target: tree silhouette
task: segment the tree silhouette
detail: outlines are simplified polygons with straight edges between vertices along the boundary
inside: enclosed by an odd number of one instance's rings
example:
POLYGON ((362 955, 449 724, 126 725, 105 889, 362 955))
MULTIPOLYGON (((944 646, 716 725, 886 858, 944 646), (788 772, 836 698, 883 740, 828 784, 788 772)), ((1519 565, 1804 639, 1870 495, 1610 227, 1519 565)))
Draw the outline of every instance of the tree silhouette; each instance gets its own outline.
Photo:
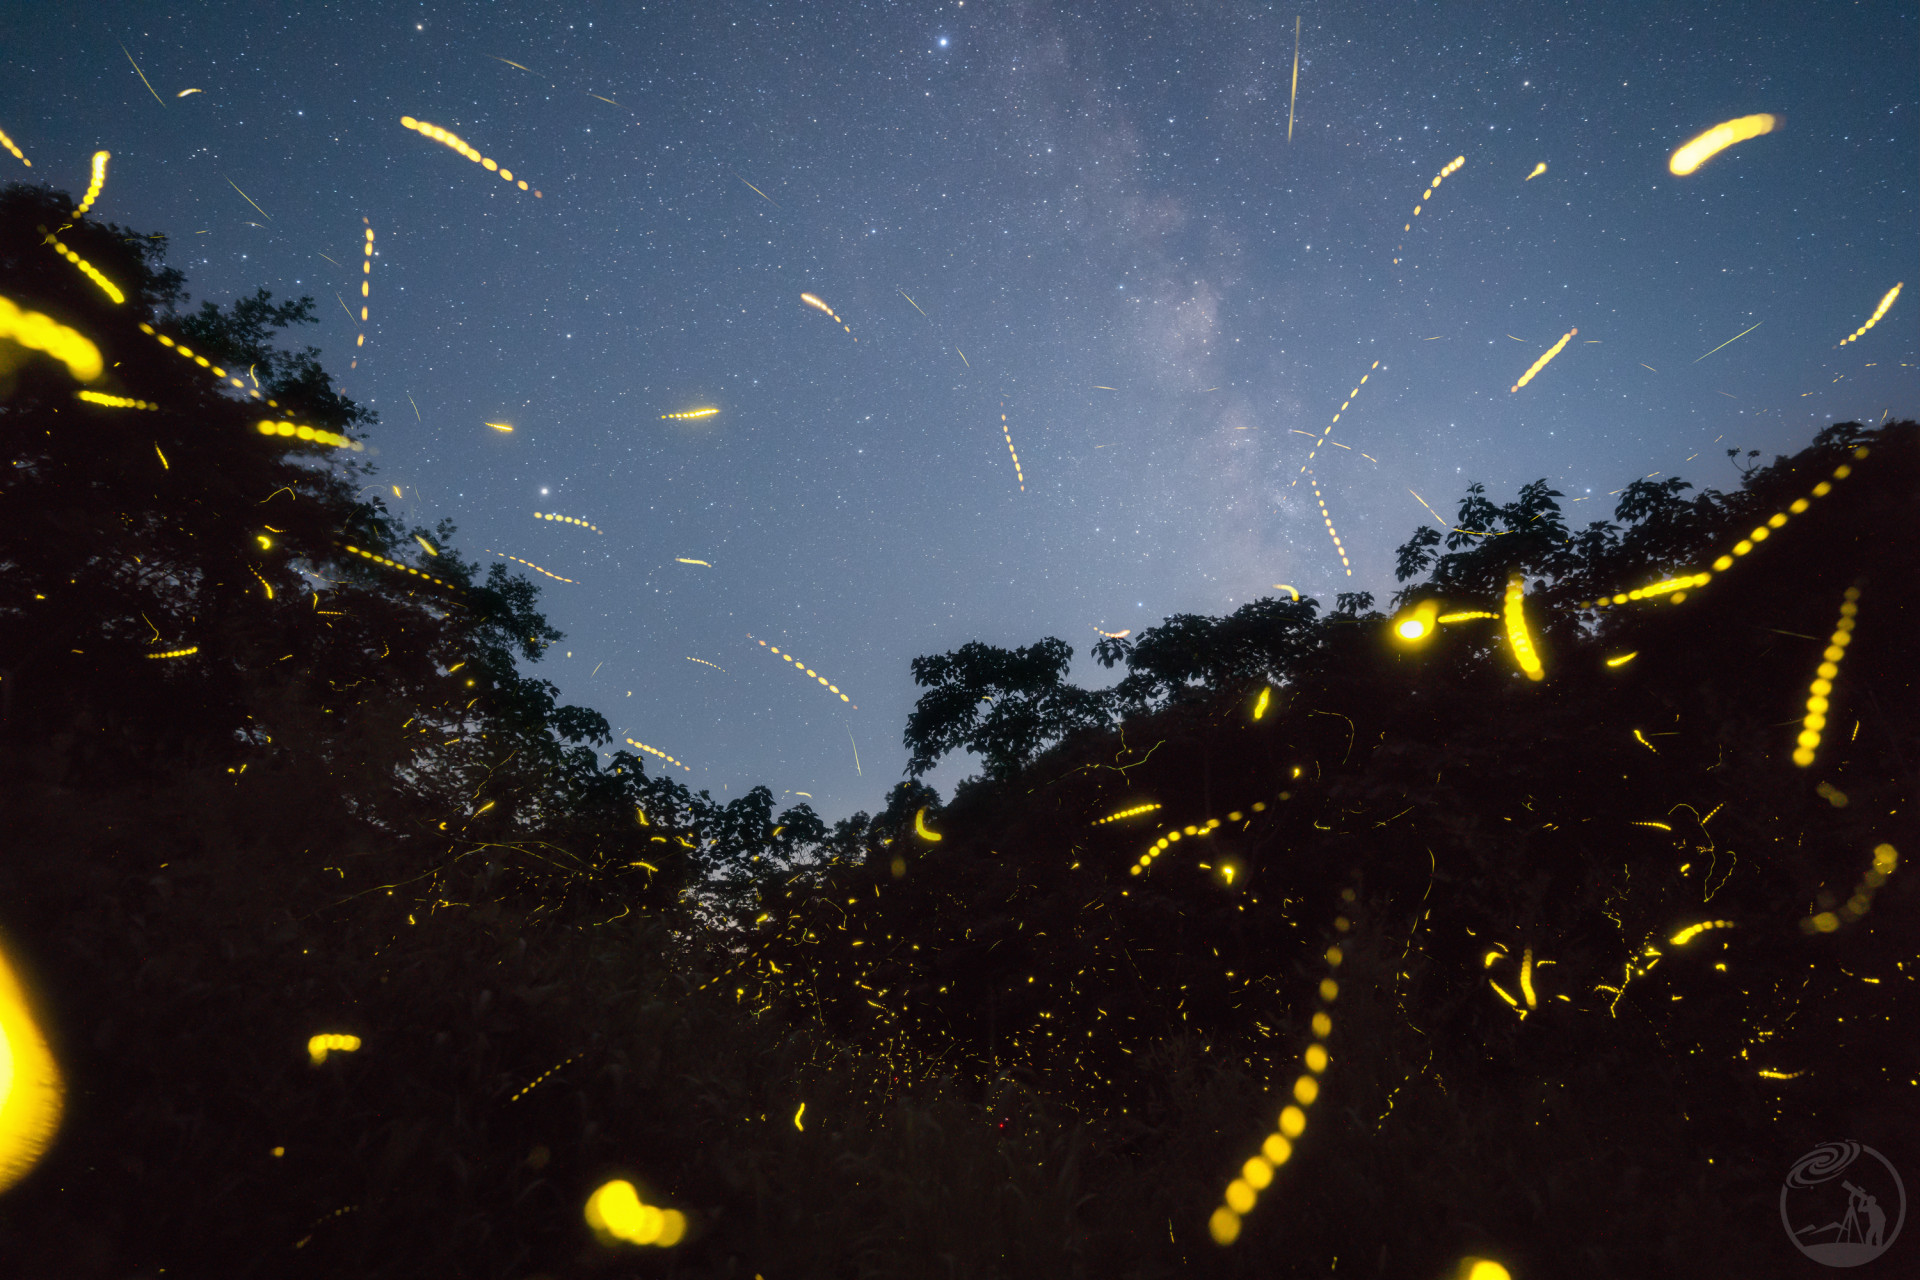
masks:
POLYGON ((1021 769, 1048 745, 1078 730, 1104 725, 1109 718, 1102 697, 1064 682, 1074 651, 1063 641, 1051 637, 1013 651, 973 641, 950 653, 914 658, 911 668, 916 684, 926 689, 910 715, 904 737, 909 754, 908 772, 915 779, 927 772, 948 752, 963 748, 979 755, 987 778, 1007 778, 1021 769))

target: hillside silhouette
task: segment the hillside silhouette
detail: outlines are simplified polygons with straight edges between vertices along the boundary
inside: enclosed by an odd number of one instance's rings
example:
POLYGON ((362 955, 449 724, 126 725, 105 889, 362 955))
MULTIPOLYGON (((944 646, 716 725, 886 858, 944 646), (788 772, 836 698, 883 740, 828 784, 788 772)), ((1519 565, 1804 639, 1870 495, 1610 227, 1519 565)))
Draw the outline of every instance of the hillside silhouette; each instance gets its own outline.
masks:
POLYGON ((1062 640, 917 657, 908 778, 834 825, 760 787, 724 804, 658 773, 532 671, 559 636, 526 577, 460 559, 457 529, 404 527, 381 500, 375 416, 335 391, 314 349, 288 349, 312 302, 255 295, 194 309, 160 237, 69 218, 70 195, 17 185, 0 192, 0 296, 91 341, 103 369, 90 383, 28 346, 0 340, 0 804, 0 944, 27 980, 68 1087, 63 1127, 35 1169, 0 1198, 0 1253, 24 1275, 849 1276, 1448 1276, 1464 1256, 1498 1257, 1518 1276, 1784 1275, 1774 1202, 1791 1162, 1868 1118, 1917 1169, 1913 878, 1920 447, 1913 421, 1835 424, 1719 492, 1675 478, 1627 484, 1609 518, 1576 529, 1543 479, 1503 503, 1477 485, 1401 547, 1395 600, 1263 598, 1224 618, 1181 615, 1094 649, 1115 684, 1076 688, 1062 640), (614 1176, 687 1213, 690 1233, 670 1250, 602 1246, 582 1221, 588 1194, 614 1176), (1209 1224, 1306 1075, 1305 1127, 1224 1247, 1209 1224), (956 751, 980 767, 946 802, 919 778, 956 751), (46 246, 54 233, 126 293, 116 304, 46 246), (1507 615, 1515 594, 1544 677, 1518 667, 1507 615), (310 1062, 310 1035, 356 1034, 362 1047, 310 1062), (116 409, 76 398, 79 388, 159 406, 116 409))

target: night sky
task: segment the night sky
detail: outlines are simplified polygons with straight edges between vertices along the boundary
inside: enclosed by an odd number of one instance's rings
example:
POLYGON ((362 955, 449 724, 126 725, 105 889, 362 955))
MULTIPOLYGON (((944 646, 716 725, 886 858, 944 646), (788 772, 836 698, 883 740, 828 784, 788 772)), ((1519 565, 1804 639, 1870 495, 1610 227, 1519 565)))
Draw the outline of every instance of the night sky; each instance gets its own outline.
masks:
MULTIPOLYGON (((316 298, 319 324, 303 331, 348 394, 382 415, 369 440, 410 521, 455 520, 468 558, 518 557, 547 569, 541 606, 567 637, 536 669, 629 736, 689 764, 670 772, 724 801, 757 783, 809 797, 826 818, 878 807, 902 770, 913 658, 979 640, 1003 646, 1066 638, 1081 684, 1111 679, 1088 656, 1097 628, 1138 630, 1180 611, 1220 615, 1287 582, 1329 607, 1340 590, 1391 594, 1393 551, 1413 530, 1479 480, 1497 502, 1542 475, 1565 493, 1574 526, 1612 515, 1609 492, 1650 473, 1733 487, 1726 447, 1790 453, 1828 422, 1914 414, 1920 342, 1915 200, 1920 43, 1913 5, 1575 4, 1341 5, 702 4, 313 5, 9 5, 0 26, 0 125, 34 163, 9 174, 83 192, 93 151, 113 153, 96 217, 167 234, 196 305, 253 291, 316 298), (1761 111, 1783 123, 1678 179, 1666 167, 1674 149, 1717 122, 1761 111), (448 129, 543 193, 539 198, 400 124, 403 114, 448 129), (1348 400, 1311 469, 1352 565, 1344 571, 1301 465, 1348 400), (376 232, 365 346, 356 353, 363 236, 376 232), (852 699, 796 674, 755 639, 789 649, 852 699), (1908 288, 1874 330, 1838 348, 1900 281, 1908 288), (1564 333, 1580 332, 1524 389, 1509 389, 1564 333), (1298 13, 1298 92, 1287 137, 1298 13)), ((953 758, 930 778, 946 792, 973 764, 953 758)))

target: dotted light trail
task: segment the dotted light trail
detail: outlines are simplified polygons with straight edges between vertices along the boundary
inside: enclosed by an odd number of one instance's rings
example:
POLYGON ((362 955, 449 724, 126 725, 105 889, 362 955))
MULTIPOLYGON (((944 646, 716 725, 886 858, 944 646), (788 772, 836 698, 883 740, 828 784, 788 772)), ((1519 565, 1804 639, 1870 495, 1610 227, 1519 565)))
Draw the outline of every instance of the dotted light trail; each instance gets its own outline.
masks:
MULTIPOLYGON (((1317 1100, 1330 1058, 1325 1044, 1333 1027, 1327 1008, 1337 999, 1339 985, 1332 975, 1345 959, 1341 947, 1335 943, 1327 948, 1325 959, 1330 974, 1319 983, 1318 994, 1322 1006, 1310 1019, 1314 1038, 1301 1057, 1305 1071, 1295 1079, 1291 1092, 1293 1100, 1282 1108, 1275 1129, 1262 1143, 1259 1153, 1249 1158, 1226 1188, 1222 1202, 1209 1218, 1209 1231, 1215 1242, 1223 1246, 1231 1245, 1241 1232, 1243 1218, 1254 1209, 1260 1194, 1272 1184, 1276 1171, 1291 1159, 1295 1143, 1306 1129, 1306 1109, 1317 1100)), ((1335 919, 1335 931, 1344 934, 1351 927, 1344 915, 1335 919)), ((1352 890, 1342 895, 1351 900, 1352 890)))
POLYGON ((689 766, 662 751, 630 738, 625 738, 626 742, 642 751, 688 771, 692 772, 689 766))
POLYGON ((1716 125, 1687 142, 1673 153, 1669 162, 1670 172, 1677 176, 1689 176, 1714 155, 1738 143, 1774 131, 1778 122, 1774 115, 1761 113, 1742 117, 1716 125))
POLYGON ((4 1192, 32 1169, 50 1144, 60 1124, 64 1103, 65 1085, 45 1037, 31 1015, 24 992, 5 954, 0 952, 0 1194, 4 1192))
POLYGON ((1902 289, 1904 282, 1898 282, 1885 294, 1868 320, 1859 329, 1836 345, 1844 345, 1856 340, 1876 325, 1891 307, 1902 289))
POLYGON ((22 162, 27 167, 31 167, 32 162, 24 154, 8 135, 4 131, 0 131, 0 146, 22 162))
MULTIPOLYGON (((1464 155, 1453 158, 1431 181, 1421 197, 1421 203, 1416 204, 1408 221, 1403 227, 1403 233, 1411 231, 1411 221, 1419 216, 1424 206, 1445 179, 1464 165, 1464 155)), ((1392 260, 1396 265, 1402 260, 1397 256, 1392 260)), ((1396 246, 1396 254, 1401 253, 1401 246, 1396 246)))
POLYGON ((78 218, 84 216, 93 205, 104 186, 110 153, 101 149, 92 156, 89 186, 82 200, 71 216, 78 218))
MULTIPOLYGON (((1377 370, 1380 361, 1376 360, 1349 394, 1315 443, 1301 469, 1301 475, 1306 473, 1319 448, 1325 443, 1332 428, 1357 396, 1359 390, 1369 379, 1372 371, 1377 370)), ((1296 476, 1295 486, 1299 477, 1296 476)))
POLYGON ((702 665, 706 665, 725 674, 731 674, 726 669, 719 666, 706 660, 689 656, 686 660, 698 663, 702 665))
POLYGON ((1650 585, 1596 600, 1579 602, 1578 608, 1602 608, 1666 596, 1670 603, 1682 603, 1689 590, 1706 585, 1712 580, 1712 572, 1702 572, 1663 580, 1650 585))
POLYGON ((1523 180, 1523 182, 1528 181, 1547 172, 1547 165, 1543 162, 1538 162, 1535 167, 1523 180))
POLYGON ((357 452, 365 452, 365 445, 344 435, 288 421, 262 420, 256 425, 260 435, 290 437, 357 452))
POLYGON ((582 1055, 575 1054, 549 1068, 510 1097, 509 1102, 516 1102, 522 1097, 564 1067, 582 1055))
POLYGON ((548 513, 534 512, 534 518, 573 524, 590 530, 603 536, 602 531, 585 520, 556 513, 548 513))
POLYGON ((265 396, 256 386, 249 388, 243 379, 229 375, 229 371, 212 364, 208 358, 194 352, 188 347, 169 336, 158 332, 152 325, 142 322, 139 327, 142 332, 152 337, 163 346, 175 351, 179 355, 208 370, 216 378, 225 379, 235 388, 243 390, 256 400, 260 400, 270 407, 280 408, 277 401, 265 396))
POLYGON ((66 259, 85 275, 116 304, 123 304, 126 296, 112 281, 50 233, 44 242, 51 246, 58 255, 66 259))
MULTIPOLYGON (((809 293, 802 293, 800 297, 802 302, 828 315, 837 322, 841 322, 844 330, 851 334, 850 327, 821 299, 809 293)), ((854 341, 858 341, 857 336, 854 341)))
POLYGON ((1016 476, 1021 492, 1024 492, 1024 478, 1020 463, 1010 435, 1010 429, 1007 425, 1007 416, 1003 413, 1001 417, 1003 432, 1016 472, 1016 476))
POLYGON ((198 645, 177 649, 145 654, 144 657, 150 659, 174 659, 193 655, 198 653, 198 645))
POLYGON ((1670 945, 1682 946, 1703 932, 1720 929, 1727 929, 1735 927, 1734 922, 1725 920, 1711 920, 1697 923, 1681 929, 1669 939, 1670 945))
POLYGON ((1801 921, 1801 931, 1808 933, 1831 933, 1842 925, 1855 922, 1868 912, 1875 894, 1898 866, 1898 852, 1891 843, 1881 843, 1873 849, 1872 867, 1864 875, 1847 901, 1838 912, 1822 911, 1801 921))
POLYGON ((85 390, 75 392, 77 399, 108 408, 125 408, 145 410, 156 410, 160 407, 155 403, 138 399, 85 390))
POLYGON ((1350 562, 1328 512, 1324 499, 1317 485, 1317 476, 1310 480, 1316 500, 1319 504, 1325 526, 1333 541, 1348 577, 1352 576, 1350 562))
POLYGON ((21 308, 4 296, 0 296, 0 340, 9 340, 29 349, 39 351, 65 364, 71 376, 81 382, 90 382, 100 377, 105 368, 98 347, 79 333, 41 313, 21 308))
POLYGON ((704 407, 696 410, 664 414, 660 415, 662 420, 679 420, 698 419, 713 416, 719 412, 718 408, 712 407, 704 407))
POLYGON ((330 1052, 350 1052, 357 1051, 362 1043, 359 1037, 349 1034, 322 1034, 311 1037, 308 1043, 308 1049, 312 1063, 317 1066, 325 1062, 330 1052))
POLYGON ((1131 628, 1117 632, 1107 632, 1096 626, 1093 628, 1099 634, 1110 639, 1118 639, 1128 637, 1131 633, 1131 628))
POLYGON ((1155 802, 1135 806, 1115 813, 1094 821, 1091 825, 1097 826, 1123 820, 1144 813, 1158 810, 1163 807, 1160 803, 1155 802))
POLYGON ((1532 682, 1544 679, 1544 670, 1535 651, 1525 618, 1523 601, 1524 577, 1517 572, 1510 575, 1505 593, 1504 608, 1505 621, 1509 642, 1516 662, 1532 682))
POLYGON ((1851 642, 1857 611, 1858 587, 1849 587, 1844 593, 1839 617, 1809 690, 1802 730, 1792 757, 1795 765, 1804 768, 1813 764, 1827 720, 1827 712, 1830 708, 1829 696, 1838 673, 1838 666, 1851 642))
POLYGON ((539 566, 520 558, 488 549, 492 553, 521 564, 555 580, 567 583, 573 584, 574 580, 552 573, 539 566))
POLYGON ((849 703, 853 709, 859 709, 857 704, 851 704, 849 696, 840 691, 837 686, 830 683, 826 677, 822 676, 788 653, 784 653, 776 647, 763 640, 758 640, 759 645, 769 648, 772 654, 779 656, 796 670, 815 680, 818 684, 838 696, 841 701, 849 703))
POLYGON ((455 585, 436 578, 420 570, 350 544, 342 544, 343 548, 349 553, 418 578, 451 591, 460 590, 455 585))
MULTIPOLYGON (((497 162, 484 156, 456 135, 438 126, 403 115, 399 122, 406 128, 441 143, 491 172, 497 172, 502 179, 517 186, 522 191, 530 190, 527 180, 514 178, 512 171, 501 167, 497 162)), ((542 192, 535 190, 531 193, 537 198, 542 198, 542 192)))
POLYGON ((1532 364, 1509 391, 1516 392, 1532 380, 1541 369, 1563 350, 1573 336, 1579 331, 1575 328, 1570 331, 1532 364))
MULTIPOLYGON (((362 292, 363 304, 361 308, 359 318, 362 328, 356 339, 356 353, 349 368, 357 368, 357 350, 364 346, 365 334, 364 328, 369 316, 369 307, 371 260, 374 253, 375 233, 369 222, 365 230, 362 292)), ((369 221, 363 217, 363 223, 369 221)))

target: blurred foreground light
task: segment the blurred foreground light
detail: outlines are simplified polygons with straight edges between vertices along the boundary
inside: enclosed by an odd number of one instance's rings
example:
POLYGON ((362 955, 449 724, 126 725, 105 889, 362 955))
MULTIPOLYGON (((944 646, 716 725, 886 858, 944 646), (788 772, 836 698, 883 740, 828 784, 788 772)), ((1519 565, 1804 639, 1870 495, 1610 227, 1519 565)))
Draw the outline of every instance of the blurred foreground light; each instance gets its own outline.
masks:
POLYGON ((1779 125, 1775 115, 1761 113, 1745 116, 1721 123, 1690 140, 1674 152, 1669 163, 1670 171, 1677 176, 1689 176, 1709 159, 1735 144, 1773 131, 1779 125))
POLYGON ((677 1210, 663 1209, 642 1203, 632 1182, 617 1178, 603 1185, 588 1198, 584 1212, 585 1219, 603 1242, 622 1241, 633 1244, 672 1247, 684 1237, 686 1226, 685 1216, 677 1210))
POLYGON ((1435 628, 1438 609, 1434 601, 1429 600, 1420 602, 1401 614, 1394 624, 1394 633, 1402 642, 1417 643, 1430 638, 1435 628))
POLYGON ((348 1034, 321 1034, 311 1037, 308 1043, 308 1049, 312 1063, 317 1066, 325 1062, 331 1051, 348 1052, 356 1051, 361 1045, 360 1037, 348 1034))
POLYGON ((19 1181, 31 1170, 54 1138, 63 1112, 64 1084, 42 1033, 31 1017, 23 990, 4 954, 0 950, 0 1194, 19 1181))
POLYGON ((9 299, 0 295, 0 341, 10 341, 60 360, 76 380, 89 383, 99 377, 105 368, 98 347, 77 332, 41 313, 20 308, 9 299))

